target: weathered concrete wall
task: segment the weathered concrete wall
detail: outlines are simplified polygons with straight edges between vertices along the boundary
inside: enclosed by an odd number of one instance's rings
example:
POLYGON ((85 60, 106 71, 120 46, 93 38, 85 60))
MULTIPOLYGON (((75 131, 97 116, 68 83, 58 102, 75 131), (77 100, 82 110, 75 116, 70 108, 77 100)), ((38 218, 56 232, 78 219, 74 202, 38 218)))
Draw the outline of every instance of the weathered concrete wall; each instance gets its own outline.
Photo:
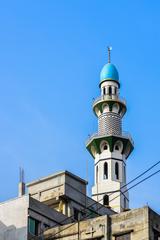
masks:
POLYGON ((17 239, 26 240, 27 238, 27 225, 28 205, 28 201, 29 197, 28 196, 24 196, 19 198, 18 198, 8 201, 1 203, 0 204, 0 240, 19 240, 17 239))
POLYGON ((150 238, 148 239, 153 240, 155 240, 155 237, 158 232, 159 234, 158 233, 159 237, 160 240, 160 215, 159 215, 155 212, 153 210, 149 209, 149 223, 150 221, 149 228, 149 234, 150 238))
POLYGON ((91 219, 85 221, 81 221, 78 225, 78 223, 72 223, 64 226, 56 227, 46 231, 44 234, 44 239, 56 239, 71 240, 75 239, 88 240, 94 239, 109 240, 115 240, 115 237, 124 234, 130 233, 131 240, 157 240, 160 238, 155 238, 154 231, 155 230, 160 233, 160 216, 154 212, 148 207, 142 207, 144 208, 136 209, 132 210, 110 216, 103 216, 91 219), (79 232, 79 238, 77 237, 79 232))
POLYGON ((95 239, 99 239, 106 240, 108 239, 104 236, 107 236, 106 230, 108 227, 107 228, 108 217, 106 216, 102 216, 92 219, 90 219, 86 221, 82 221, 78 224, 79 223, 74 223, 59 227, 54 228, 46 231, 44 235, 44 239, 55 239, 72 240, 79 239, 84 240, 95 239))
POLYGON ((148 211, 148 207, 143 207, 145 208, 136 209, 125 212, 111 216, 111 239, 114 240, 116 235, 122 234, 128 232, 132 233, 131 234, 131 239, 138 240, 149 240, 149 224, 148 211))

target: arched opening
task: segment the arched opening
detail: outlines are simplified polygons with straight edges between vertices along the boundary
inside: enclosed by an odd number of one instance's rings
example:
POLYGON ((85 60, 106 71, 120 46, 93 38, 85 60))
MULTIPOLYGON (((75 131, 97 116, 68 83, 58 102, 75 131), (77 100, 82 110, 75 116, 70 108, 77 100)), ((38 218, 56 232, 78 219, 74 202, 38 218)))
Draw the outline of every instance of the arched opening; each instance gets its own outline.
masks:
POLYGON ((96 168, 96 183, 98 183, 98 165, 96 168))
POLYGON ((117 144, 115 147, 115 150, 119 151, 119 146, 117 144))
POLYGON ((104 86, 103 91, 103 95, 106 95, 106 88, 104 86))
POLYGON ((117 161, 115 164, 115 171, 116 179, 119 179, 119 165, 117 161))
POLYGON ((110 96, 112 93, 112 89, 110 85, 108 91, 110 96))
POLYGON ((103 150, 107 150, 108 148, 107 144, 105 144, 103 148, 103 150))
POLYGON ((109 206, 109 196, 107 195, 106 194, 103 198, 103 205, 108 206, 109 206))
POLYGON ((106 161, 104 164, 104 179, 108 179, 108 163, 106 161))
POLYGON ((109 146, 107 141, 102 141, 100 145, 101 154, 104 150, 105 151, 109 149, 109 146))

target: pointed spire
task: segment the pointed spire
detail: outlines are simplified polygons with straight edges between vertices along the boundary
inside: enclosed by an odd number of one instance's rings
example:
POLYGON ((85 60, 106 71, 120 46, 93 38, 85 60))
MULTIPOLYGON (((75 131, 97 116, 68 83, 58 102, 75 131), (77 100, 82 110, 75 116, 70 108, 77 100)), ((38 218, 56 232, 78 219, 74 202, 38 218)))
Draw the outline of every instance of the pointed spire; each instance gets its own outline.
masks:
POLYGON ((111 61, 111 53, 112 47, 110 46, 107 47, 108 51, 108 63, 112 62, 111 61))

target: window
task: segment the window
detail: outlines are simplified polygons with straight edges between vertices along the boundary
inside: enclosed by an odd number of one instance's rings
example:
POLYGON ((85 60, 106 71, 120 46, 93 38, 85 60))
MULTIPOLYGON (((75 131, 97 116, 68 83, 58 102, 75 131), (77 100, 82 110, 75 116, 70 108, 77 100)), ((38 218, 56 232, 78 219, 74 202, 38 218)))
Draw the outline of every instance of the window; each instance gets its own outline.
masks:
POLYGON ((109 95, 113 94, 112 93, 112 89, 110 85, 108 91, 109 89, 109 95))
POLYGON ((104 179, 108 179, 108 163, 106 161, 104 164, 104 179))
POLYGON ((131 238, 130 233, 125 234, 119 235, 115 237, 115 240, 130 240, 131 238))
POLYGON ((107 89, 103 88, 103 95, 106 95, 106 90, 107 89))
POLYGON ((78 221, 79 220, 79 216, 80 212, 78 209, 75 208, 73 209, 74 213, 74 219, 78 221))
POLYGON ((160 232, 159 232, 155 230, 154 231, 154 240, 160 240, 160 232))
POLYGON ((103 205, 108 206, 109 206, 109 196, 107 195, 106 194, 103 198, 103 205))
POLYGON ((96 168, 96 183, 98 183, 98 165, 96 168))
POLYGON ((117 144, 115 147, 115 150, 119 151, 119 146, 117 144))
POLYGON ((39 229, 39 225, 41 223, 37 220, 30 217, 29 216, 28 225, 28 230, 30 234, 37 236, 39 234, 39 230, 38 232, 39 229))
POLYGON ((108 148, 107 144, 105 144, 103 148, 103 150, 107 150, 108 148))
POLYGON ((115 171, 116 179, 119 179, 119 165, 117 161, 115 164, 115 171))

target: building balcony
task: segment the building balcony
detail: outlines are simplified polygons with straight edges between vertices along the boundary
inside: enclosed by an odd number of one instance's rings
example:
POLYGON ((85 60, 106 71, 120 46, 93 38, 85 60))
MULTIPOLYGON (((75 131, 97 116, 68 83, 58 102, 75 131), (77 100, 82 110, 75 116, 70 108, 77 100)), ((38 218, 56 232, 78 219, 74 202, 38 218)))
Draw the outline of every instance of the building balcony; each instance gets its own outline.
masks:
POLYGON ((101 102, 106 101, 117 101, 123 104, 124 105, 126 105, 126 100, 125 99, 120 97, 120 98, 115 95, 108 95, 108 94, 100 96, 95 99, 94 98, 93 105, 93 109, 95 106, 96 105, 101 102))
POLYGON ((94 133, 91 135, 89 135, 89 137, 86 141, 86 146, 88 146, 93 139, 97 139, 100 138, 112 136, 117 137, 128 139, 129 139, 133 146, 134 146, 134 142, 130 134, 130 133, 123 131, 121 135, 109 134, 102 134, 94 133))

